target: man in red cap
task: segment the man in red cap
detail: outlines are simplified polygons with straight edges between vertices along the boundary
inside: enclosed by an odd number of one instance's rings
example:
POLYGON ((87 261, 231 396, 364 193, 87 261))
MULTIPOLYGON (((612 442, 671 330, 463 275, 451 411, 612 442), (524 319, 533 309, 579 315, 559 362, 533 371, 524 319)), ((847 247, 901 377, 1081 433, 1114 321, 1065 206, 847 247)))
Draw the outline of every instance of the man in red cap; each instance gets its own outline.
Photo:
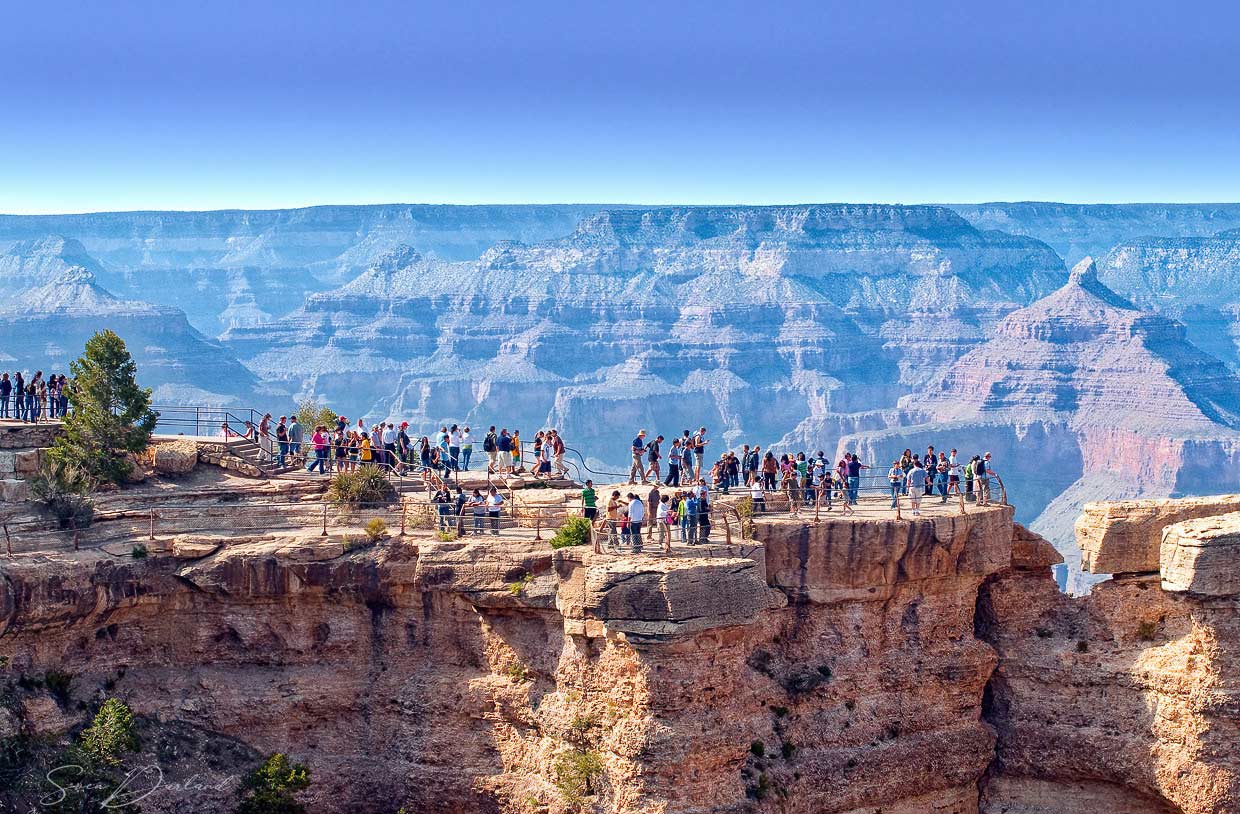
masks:
POLYGON ((406 466, 412 462, 413 458, 412 444, 407 432, 409 424, 407 421, 402 421, 400 425, 398 436, 398 450, 401 474, 403 474, 406 466))

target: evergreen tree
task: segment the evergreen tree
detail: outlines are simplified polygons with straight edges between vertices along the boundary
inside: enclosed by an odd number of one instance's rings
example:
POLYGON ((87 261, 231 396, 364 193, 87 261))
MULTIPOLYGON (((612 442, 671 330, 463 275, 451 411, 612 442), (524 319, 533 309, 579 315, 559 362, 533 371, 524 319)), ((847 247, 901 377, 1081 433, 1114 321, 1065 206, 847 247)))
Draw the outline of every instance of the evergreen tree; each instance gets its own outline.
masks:
POLYGON ((139 387, 136 381, 136 366, 122 339, 109 329, 94 335, 86 344, 84 354, 69 366, 73 377, 69 390, 69 399, 74 410, 64 421, 64 433, 58 437, 50 453, 54 461, 75 467, 96 481, 123 482, 132 467, 127 454, 141 452, 147 447, 156 422, 156 414, 150 408, 152 390, 139 387))
POLYGON ((296 800, 296 794, 310 786, 310 770, 303 765, 291 763, 285 755, 277 753, 272 755, 259 767, 244 777, 237 792, 241 799, 236 814, 302 814, 305 810, 304 806, 296 800))

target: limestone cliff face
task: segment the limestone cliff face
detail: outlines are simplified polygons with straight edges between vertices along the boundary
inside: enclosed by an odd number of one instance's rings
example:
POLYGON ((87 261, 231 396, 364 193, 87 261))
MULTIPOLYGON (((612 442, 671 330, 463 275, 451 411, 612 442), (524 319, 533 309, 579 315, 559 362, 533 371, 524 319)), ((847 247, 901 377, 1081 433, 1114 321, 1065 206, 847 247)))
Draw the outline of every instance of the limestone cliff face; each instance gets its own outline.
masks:
MULTIPOLYGON (((591 778, 586 807, 608 812, 775 811, 809 812, 900 811, 977 812, 977 781, 989 763, 995 736, 980 720, 983 689, 995 665, 995 651, 974 636, 974 604, 980 584, 1011 559, 1011 511, 1000 508, 967 516, 900 524, 829 521, 812 528, 793 521, 759 522, 756 543, 701 559, 601 558, 579 548, 553 553, 542 544, 413 539, 343 556, 337 546, 291 548, 277 536, 240 537, 218 551, 181 538, 176 551, 140 561, 93 552, 22 557, 5 565, 0 591, 0 644, 14 672, 35 677, 54 669, 74 675, 63 706, 32 690, 14 690, 22 731, 54 737, 84 720, 76 703, 118 694, 154 729, 174 727, 193 745, 220 738, 239 745, 234 758, 204 770, 217 784, 238 773, 254 755, 285 749, 311 765, 317 777, 311 810, 329 812, 443 811, 567 811, 572 805, 555 768, 564 755, 596 755, 603 770, 591 778)), ((151 811, 212 811, 220 798, 190 801, 169 789, 143 805, 151 811)))
POLYGON ((1222 814, 1240 807, 1240 786, 1235 747, 1240 728, 1234 697, 1239 665, 1235 655, 1240 632, 1235 575, 1238 501, 1234 497, 1205 500, 1142 501, 1090 506, 1077 527, 1091 560, 1127 574, 1097 586, 1089 597, 1073 600, 1059 593, 1044 571, 1015 568, 987 582, 979 602, 978 631, 999 652, 999 664, 987 692, 986 717, 999 734, 996 760, 983 797, 983 812, 1018 814, 1058 814, 1105 810, 1152 814, 1222 814))
POLYGON ((0 650, 8 659, 0 735, 56 739, 82 725, 90 703, 112 694, 124 698, 140 716, 149 753, 173 782, 142 803, 149 812, 220 811, 237 776, 265 752, 288 751, 315 771, 309 806, 316 812, 608 812, 1057 814, 1105 810, 1152 814, 1224 814, 1240 803, 1233 685, 1240 671, 1232 652, 1240 638, 1234 569, 1240 521, 1231 498, 1210 505, 1144 504, 1086 515, 1081 535, 1104 556, 1131 557, 1156 570, 1109 581, 1085 599, 1059 594, 1048 568, 1060 559, 1048 542, 1013 523, 1010 506, 906 521, 760 519, 753 540, 699 558, 615 557, 512 540, 442 542, 420 533, 346 554, 338 543, 276 532, 214 535, 201 546, 184 533, 144 561, 95 551, 45 550, 4 562, 0 585, 0 650), (55 670, 73 675, 55 696, 32 681, 55 670), (186 778, 194 771, 209 790, 186 795, 186 778), (565 766, 589 767, 578 785, 565 766))

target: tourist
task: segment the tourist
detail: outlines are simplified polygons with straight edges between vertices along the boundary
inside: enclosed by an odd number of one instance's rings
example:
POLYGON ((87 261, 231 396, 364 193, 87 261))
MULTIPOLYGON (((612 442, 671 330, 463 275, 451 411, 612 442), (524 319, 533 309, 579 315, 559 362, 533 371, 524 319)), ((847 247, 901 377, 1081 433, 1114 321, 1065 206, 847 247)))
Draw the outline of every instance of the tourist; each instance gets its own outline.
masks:
POLYGON ((609 534, 609 541, 611 545, 618 547, 620 543, 620 513, 624 505, 620 491, 614 491, 608 502, 607 509, 607 515, 609 534))
POLYGON ((645 499, 645 512, 646 516, 645 521, 646 535, 648 540, 653 539, 654 529, 654 524, 650 523, 649 513, 657 510, 663 496, 656 481, 652 486, 645 499))
POLYGON ((300 466, 301 460, 301 451, 303 439, 303 430, 298 420, 298 415, 293 415, 289 424, 287 433, 289 446, 289 452, 293 465, 300 466))
POLYGON ((699 480, 698 507, 698 525, 699 541, 705 543, 709 541, 709 536, 711 529, 709 493, 704 480, 699 480))
POLYGON ((514 460, 513 455, 513 438, 508 432, 507 428, 502 428, 497 440, 498 458, 498 471, 502 473, 514 473, 513 464, 514 460))
POLYGON ((41 380, 41 371, 36 373, 36 377, 26 383, 26 408, 28 420, 33 423, 37 423, 39 419, 38 401, 38 397, 36 381, 41 380))
POLYGON ((986 452, 974 465, 974 477, 977 483, 980 506, 988 506, 990 501, 990 481, 994 474, 994 470, 991 461, 991 452, 986 452))
POLYGON ((669 451, 669 469, 666 484, 671 487, 680 487, 680 476, 683 458, 683 450, 680 438, 673 439, 672 446, 669 451))
POLYGON ((761 514, 766 512, 766 508, 765 495, 762 480, 755 474, 751 479, 750 488, 751 500, 754 514, 761 514))
POLYGON ((407 469, 413 463, 414 453, 413 444, 408 432, 409 422, 403 421, 400 426, 397 436, 397 443, 399 463, 399 472, 403 475, 407 469))
POLYGON ((847 461, 846 469, 848 496, 848 502, 853 505, 858 501, 859 495, 860 475, 861 469, 869 469, 869 466, 861 463, 856 453, 852 453, 845 456, 847 461))
POLYGON ((362 467, 369 467, 373 465, 374 459, 374 451, 369 432, 363 432, 358 433, 360 438, 359 447, 359 461, 362 467))
POLYGON ((582 502, 582 516, 588 520, 593 524, 597 518, 597 494, 592 480, 587 479, 581 494, 582 502))
POLYGON ((468 505, 471 507, 473 520, 472 529, 472 533, 476 536, 484 535, 487 510, 486 500, 484 499, 480 490, 475 489, 468 505))
POLYGON ((696 491, 692 490, 686 494, 682 504, 681 522, 682 526, 682 540, 691 547, 697 544, 699 524, 698 520, 699 504, 696 491))
POLYGON ((647 483, 643 461, 643 454, 645 450, 645 439, 647 434, 645 429, 641 429, 631 443, 631 465, 628 484, 632 485, 636 483, 636 478, 640 477, 643 484, 647 483))
POLYGON ((657 435, 655 439, 647 444, 645 448, 647 459, 649 465, 643 474, 643 483, 649 476, 656 484, 661 482, 660 473, 661 446, 665 438, 661 435, 657 435))
POLYGON ((694 440, 693 448, 695 452, 695 458, 694 479, 701 479, 701 468, 704 462, 705 449, 709 442, 707 438, 707 428, 703 426, 699 430, 697 434, 693 436, 694 440))
POLYGON ((891 496, 891 508, 895 510, 898 506, 898 502, 902 489, 902 485, 907 475, 902 468, 900 459, 898 459, 893 461, 892 467, 889 471, 888 476, 890 482, 891 496))
POLYGON ((560 478, 564 478, 568 476, 569 470, 565 462, 566 446, 562 438, 556 429, 552 429, 551 432, 553 440, 553 458, 556 476, 560 478))
POLYGON ((307 468, 307 472, 314 472, 317 466, 320 474, 326 474, 327 447, 326 438, 324 434, 325 427, 322 425, 317 425, 311 438, 311 442, 314 454, 314 458, 307 468))
POLYGON ((514 474, 523 471, 522 454, 522 445, 519 430, 514 430, 510 439, 510 453, 509 472, 514 474))
POLYGON ((483 447, 483 451, 488 457, 488 473, 498 473, 498 439, 495 426, 491 426, 484 438, 483 447))
POLYGON ((921 502, 924 495, 924 489, 926 478, 926 471, 922 467, 920 461, 915 457, 913 467, 907 475, 907 483, 909 495, 913 510, 912 515, 920 515, 921 502))
POLYGON ((490 520, 491 532, 493 536, 498 536, 499 532, 501 512, 504 503, 504 499, 495 486, 492 486, 487 501, 487 508, 490 520))
POLYGON ((9 373, 5 372, 0 375, 0 418, 6 419, 10 418, 9 404, 13 388, 13 384, 9 377, 9 373))
POLYGON ((55 419, 59 417, 59 391, 60 385, 58 375, 54 373, 48 378, 47 385, 47 407, 49 419, 55 419))
POLYGON ((762 486, 765 491, 775 491, 777 487, 776 480, 776 474, 778 471, 778 464, 772 452, 768 450, 762 460, 761 469, 762 486))
POLYGON ((450 426, 449 435, 449 456, 448 461, 453 471, 459 471, 460 467, 462 440, 462 434, 458 425, 454 424, 450 426))
POLYGON ((962 468, 957 459, 957 450, 953 447, 948 458, 948 493, 960 495, 962 494, 960 485, 962 468))
POLYGON ((469 426, 464 426, 461 436, 461 469, 468 471, 470 460, 473 450, 473 440, 469 426))
POLYGON ((634 554, 640 553, 642 549, 641 532, 643 523, 645 519, 645 505, 640 495, 631 493, 628 496, 628 507, 630 542, 634 554))
POLYGON ((452 498, 446 489, 441 488, 435 492, 432 501, 436 507, 438 518, 438 529, 442 532, 446 532, 450 530, 454 524, 452 519, 453 503, 452 498))
POLYGON ((657 504, 655 522, 658 528, 658 541, 662 546, 664 554, 671 554, 670 532, 671 502, 671 497, 663 494, 657 504))
POLYGON ((13 388, 15 413, 14 418, 23 422, 27 420, 25 405, 25 382, 22 374, 19 370, 15 375, 13 388))

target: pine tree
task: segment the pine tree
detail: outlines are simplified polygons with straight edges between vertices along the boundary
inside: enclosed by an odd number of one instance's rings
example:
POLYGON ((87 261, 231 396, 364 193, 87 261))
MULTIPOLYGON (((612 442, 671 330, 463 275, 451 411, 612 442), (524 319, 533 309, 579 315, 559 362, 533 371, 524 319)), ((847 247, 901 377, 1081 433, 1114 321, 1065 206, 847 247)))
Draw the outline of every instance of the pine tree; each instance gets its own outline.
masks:
POLYGON ((73 377, 69 390, 69 400, 74 410, 64 421, 64 432, 57 439, 50 453, 54 461, 75 467, 96 481, 123 482, 132 469, 128 454, 142 452, 148 445, 157 417, 150 407, 152 390, 139 387, 136 380, 136 366, 122 339, 109 329, 94 335, 86 344, 84 354, 69 366, 73 377))
POLYGON ((244 777, 238 789, 239 803, 236 814, 303 814, 306 807, 295 799, 297 794, 310 786, 310 770, 302 764, 291 763, 285 755, 277 753, 272 755, 259 767, 244 777))

